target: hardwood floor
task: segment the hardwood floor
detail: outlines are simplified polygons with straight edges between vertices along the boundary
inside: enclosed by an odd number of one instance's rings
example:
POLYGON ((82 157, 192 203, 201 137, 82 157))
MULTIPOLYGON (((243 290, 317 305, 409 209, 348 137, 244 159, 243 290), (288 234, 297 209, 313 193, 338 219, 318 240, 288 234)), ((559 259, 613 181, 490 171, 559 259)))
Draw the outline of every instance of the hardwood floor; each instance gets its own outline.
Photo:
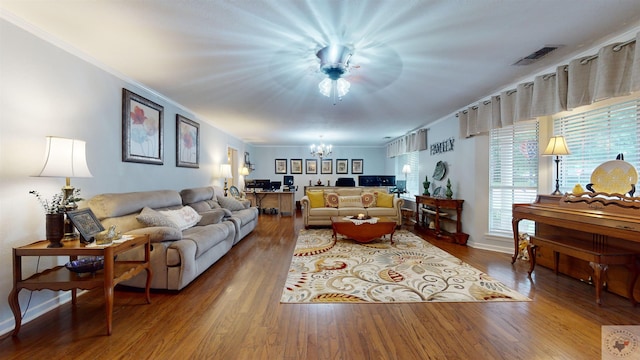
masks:
POLYGON ((376 304, 279 304, 280 297, 298 230, 303 227, 301 218, 261 215, 258 228, 191 284, 180 292, 153 291, 151 305, 145 303, 143 293, 129 289, 116 290, 113 319, 113 335, 105 336, 104 303, 101 291, 91 291, 79 297, 77 306, 66 304, 23 326, 18 337, 5 336, 0 342, 0 359, 306 359, 600 359, 601 325, 640 325, 640 308, 634 308, 627 299, 608 293, 604 294, 602 308, 594 303, 594 287, 564 276, 557 276, 549 269, 538 267, 530 280, 527 275, 528 263, 510 264, 510 256, 436 241, 436 245, 534 300, 530 302, 376 304))

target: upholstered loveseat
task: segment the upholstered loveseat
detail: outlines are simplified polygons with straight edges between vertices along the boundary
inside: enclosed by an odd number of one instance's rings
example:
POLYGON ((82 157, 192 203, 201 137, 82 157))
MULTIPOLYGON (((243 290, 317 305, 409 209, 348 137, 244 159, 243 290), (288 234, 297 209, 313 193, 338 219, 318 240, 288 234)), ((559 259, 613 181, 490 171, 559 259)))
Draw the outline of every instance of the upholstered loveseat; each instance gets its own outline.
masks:
MULTIPOLYGON (((236 223, 224 208, 212 208, 199 212, 188 206, 183 206, 183 200, 179 192, 172 190, 159 190, 155 191, 103 194, 97 195, 86 202, 106 229, 112 225, 124 234, 149 234, 152 245, 151 258, 151 265, 153 273, 151 287, 157 289, 181 290, 229 251, 242 237, 238 237, 236 230, 236 223)), ((146 275, 143 273, 122 284, 141 288, 145 286, 146 275)), ((143 257, 142 249, 120 254, 118 260, 137 260, 143 257)), ((241 231, 245 235, 253 229, 249 226, 241 231)))
POLYGON ((234 245, 248 234, 255 229, 257 225, 259 212, 257 208, 250 206, 251 202, 245 199, 241 200, 230 197, 225 197, 220 194, 216 194, 214 187, 201 187, 199 188, 185 189, 180 192, 183 205, 192 207, 199 213, 205 213, 219 208, 226 209, 227 219, 234 223, 235 231, 234 245))
POLYGON ((308 190, 301 200, 302 211, 305 227, 314 226, 324 226, 331 225, 331 216, 354 216, 363 214, 374 217, 387 217, 395 221, 399 227, 402 223, 402 217, 401 210, 404 200, 388 193, 386 188, 370 187, 347 187, 343 188, 333 188, 308 190))

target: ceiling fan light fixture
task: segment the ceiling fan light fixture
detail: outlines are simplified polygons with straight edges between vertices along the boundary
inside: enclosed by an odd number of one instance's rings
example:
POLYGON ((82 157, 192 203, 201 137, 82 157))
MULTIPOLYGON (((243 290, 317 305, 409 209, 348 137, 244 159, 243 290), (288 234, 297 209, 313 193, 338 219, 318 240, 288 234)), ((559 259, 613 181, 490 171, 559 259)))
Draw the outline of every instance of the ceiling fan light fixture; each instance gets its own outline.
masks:
POLYGON ((348 93, 350 88, 350 83, 341 77, 349 70, 349 61, 352 55, 352 50, 346 46, 338 45, 330 45, 319 50, 316 55, 320 60, 320 70, 328 77, 319 82, 319 90, 322 95, 329 97, 333 96, 334 106, 336 103, 336 99, 342 100, 342 97, 348 93))

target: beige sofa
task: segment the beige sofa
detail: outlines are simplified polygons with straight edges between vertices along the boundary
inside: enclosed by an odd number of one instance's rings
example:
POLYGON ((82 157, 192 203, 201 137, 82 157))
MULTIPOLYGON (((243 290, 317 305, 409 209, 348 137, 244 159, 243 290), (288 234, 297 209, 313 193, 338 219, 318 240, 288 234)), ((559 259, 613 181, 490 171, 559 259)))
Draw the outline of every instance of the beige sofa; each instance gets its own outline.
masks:
POLYGON ((302 211, 305 227, 314 226, 324 226, 331 225, 331 216, 355 216, 359 214, 363 214, 374 217, 387 217, 395 221, 399 227, 402 223, 402 217, 401 210, 404 200, 388 193, 386 188, 370 187, 327 187, 329 188, 318 190, 320 189, 307 190, 305 195, 301 200, 302 211))
MULTIPOLYGON (((183 206, 183 199, 176 190, 159 190, 155 191, 102 194, 94 197, 86 202, 105 228, 116 225, 116 229, 124 234, 149 234, 152 245, 151 257, 152 277, 151 287, 157 289, 180 290, 192 281, 228 252, 241 238, 237 235, 236 226, 237 219, 232 219, 232 212, 212 206, 206 211, 198 211, 191 207, 183 206)), ((144 289, 146 281, 146 271, 122 284, 144 289)), ((138 260, 143 258, 143 249, 135 249, 118 256, 118 260, 138 260)), ((256 226, 248 219, 242 231, 242 238, 256 226)), ((254 210, 255 218, 257 222, 257 209, 254 210)))

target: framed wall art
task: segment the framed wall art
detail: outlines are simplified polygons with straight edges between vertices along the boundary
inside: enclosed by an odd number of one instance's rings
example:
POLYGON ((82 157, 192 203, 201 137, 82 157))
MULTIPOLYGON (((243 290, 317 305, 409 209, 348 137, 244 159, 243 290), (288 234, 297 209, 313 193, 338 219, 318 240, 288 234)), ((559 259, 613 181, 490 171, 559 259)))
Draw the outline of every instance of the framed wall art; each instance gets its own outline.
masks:
POLYGON ((305 162, 306 174, 317 174, 317 160, 315 159, 306 159, 305 162))
POLYGON ((291 159, 290 162, 290 173, 293 174, 302 174, 302 159, 291 159))
POLYGON ((104 230, 104 228, 100 222, 90 208, 86 208, 78 210, 72 211, 68 211, 66 214, 69 219, 78 231, 80 234, 82 242, 87 243, 93 242, 93 237, 98 233, 104 230))
POLYGON ((159 165, 163 165, 163 118, 164 110, 162 106, 151 101, 126 89, 123 89, 122 120, 122 161, 153 164, 159 165))
POLYGON ((354 174, 363 174, 363 159, 352 159, 351 162, 351 173, 354 174))
POLYGON ((348 159, 337 159, 336 162, 336 174, 347 174, 348 172, 348 159))
POLYGON ((285 159, 275 159, 275 173, 278 174, 286 174, 287 172, 287 160, 285 159))
POLYGON ((176 116, 176 166, 178 167, 199 168, 199 124, 178 114, 176 116))
POLYGON ((333 172, 333 161, 330 159, 322 159, 321 162, 321 174, 332 174, 333 172))

